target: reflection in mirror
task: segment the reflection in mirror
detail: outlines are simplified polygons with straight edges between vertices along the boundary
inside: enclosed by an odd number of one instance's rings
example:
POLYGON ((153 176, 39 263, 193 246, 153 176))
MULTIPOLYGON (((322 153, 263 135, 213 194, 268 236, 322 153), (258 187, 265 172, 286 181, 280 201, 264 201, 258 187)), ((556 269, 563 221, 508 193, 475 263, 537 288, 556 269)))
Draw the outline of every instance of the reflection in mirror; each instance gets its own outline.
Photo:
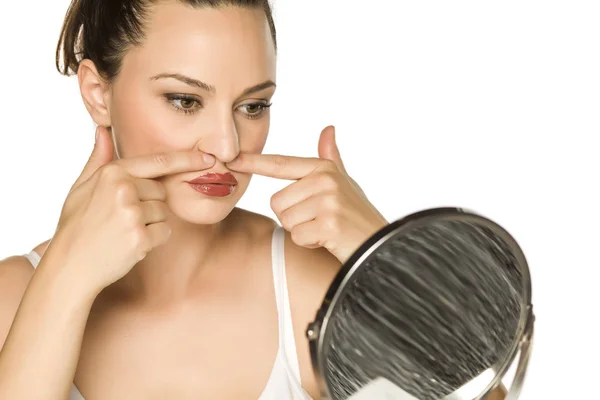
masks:
POLYGON ((498 383, 517 351, 526 327, 530 303, 529 275, 523 254, 510 235, 496 224, 482 217, 459 210, 439 209, 416 214, 390 225, 370 239, 346 264, 332 285, 316 320, 308 329, 314 363, 325 399, 344 399, 364 393, 364 398, 384 398, 381 393, 397 394, 389 399, 449 400, 485 398, 498 383))

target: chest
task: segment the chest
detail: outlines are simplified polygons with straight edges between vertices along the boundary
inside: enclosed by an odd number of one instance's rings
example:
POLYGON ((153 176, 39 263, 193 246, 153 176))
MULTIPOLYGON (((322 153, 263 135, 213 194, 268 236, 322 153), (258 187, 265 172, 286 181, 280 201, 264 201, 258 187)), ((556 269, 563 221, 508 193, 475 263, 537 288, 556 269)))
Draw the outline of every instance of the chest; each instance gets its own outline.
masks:
POLYGON ((278 348, 278 323, 276 307, 273 301, 254 299, 234 306, 220 306, 192 303, 183 308, 144 313, 129 311, 107 311, 92 314, 87 324, 76 374, 75 383, 86 400, 105 399, 166 399, 258 399, 269 379, 275 360, 278 348))

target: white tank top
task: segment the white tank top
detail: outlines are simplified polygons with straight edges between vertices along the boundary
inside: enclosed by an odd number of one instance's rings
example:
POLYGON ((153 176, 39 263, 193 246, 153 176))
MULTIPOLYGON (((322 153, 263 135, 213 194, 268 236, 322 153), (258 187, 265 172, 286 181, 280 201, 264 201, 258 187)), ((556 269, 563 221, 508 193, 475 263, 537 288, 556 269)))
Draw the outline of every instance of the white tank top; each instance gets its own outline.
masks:
MULTIPOLYGON (((292 322, 285 267, 284 246, 285 231, 281 226, 277 226, 273 232, 272 243, 272 266, 277 309, 278 314, 279 347, 270 376, 263 391, 258 400, 313 400, 301 386, 300 370, 296 351, 296 347, 292 322)), ((30 261, 34 268, 39 264, 40 257, 35 251, 23 255, 30 261)), ((69 400, 83 400, 85 399, 74 384, 71 389, 69 400)))

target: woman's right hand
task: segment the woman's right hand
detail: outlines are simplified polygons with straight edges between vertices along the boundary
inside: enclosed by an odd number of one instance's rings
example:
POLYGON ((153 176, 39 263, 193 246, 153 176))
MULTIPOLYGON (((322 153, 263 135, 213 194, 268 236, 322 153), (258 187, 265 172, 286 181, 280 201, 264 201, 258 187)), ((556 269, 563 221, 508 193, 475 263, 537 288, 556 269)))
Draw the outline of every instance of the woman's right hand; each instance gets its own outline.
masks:
POLYGON ((89 160, 71 189, 65 201, 56 231, 45 253, 61 271, 73 276, 78 285, 82 284, 95 294, 125 275, 154 248, 166 242, 170 235, 170 228, 167 221, 166 191, 162 184, 154 178, 177 173, 206 170, 214 165, 214 157, 195 151, 165 153, 117 160, 113 160, 113 143, 110 133, 104 128, 98 127, 96 142, 89 160))

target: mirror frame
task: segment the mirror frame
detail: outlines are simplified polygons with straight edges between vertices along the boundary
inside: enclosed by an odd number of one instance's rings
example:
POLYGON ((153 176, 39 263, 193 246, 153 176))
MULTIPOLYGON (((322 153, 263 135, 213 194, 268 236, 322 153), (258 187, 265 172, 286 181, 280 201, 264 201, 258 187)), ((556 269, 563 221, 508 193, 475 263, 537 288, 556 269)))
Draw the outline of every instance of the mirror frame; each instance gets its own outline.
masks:
POLYGON ((331 395, 323 374, 326 370, 324 348, 331 331, 328 329, 331 316, 345 292, 352 277, 360 267, 368 261, 378 247, 387 242, 390 238, 431 222, 448 221, 462 221, 487 228, 504 240, 513 253, 522 276, 521 314, 514 342, 508 351, 506 357, 495 365, 486 370, 454 392, 444 397, 443 400, 481 400, 498 386, 520 351, 521 355, 514 380, 505 400, 517 399, 520 393, 531 352, 534 319, 532 303, 531 276, 526 258, 517 242, 503 227, 491 220, 475 212, 462 208, 445 207, 428 209, 411 214, 389 224, 366 240, 342 266, 332 282, 313 321, 308 326, 305 333, 309 343, 312 366, 322 400, 331 400, 331 395))

